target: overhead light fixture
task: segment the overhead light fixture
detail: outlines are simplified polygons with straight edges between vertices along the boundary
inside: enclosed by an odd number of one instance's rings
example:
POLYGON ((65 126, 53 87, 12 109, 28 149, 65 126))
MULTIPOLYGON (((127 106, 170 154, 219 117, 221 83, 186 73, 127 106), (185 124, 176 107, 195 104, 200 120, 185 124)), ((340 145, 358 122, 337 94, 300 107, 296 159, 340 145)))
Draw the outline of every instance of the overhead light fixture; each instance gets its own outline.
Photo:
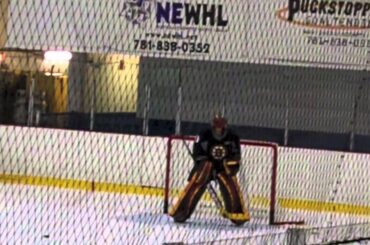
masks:
POLYGON ((69 64, 69 62, 72 58, 72 53, 68 51, 47 51, 44 53, 43 70, 45 71, 45 75, 48 76, 58 77, 63 75, 68 68, 69 64))
POLYGON ((55 61, 56 62, 60 61, 63 62, 67 62, 71 60, 72 58, 72 53, 68 51, 46 51, 44 54, 44 59, 47 61, 51 61, 51 62, 55 61))

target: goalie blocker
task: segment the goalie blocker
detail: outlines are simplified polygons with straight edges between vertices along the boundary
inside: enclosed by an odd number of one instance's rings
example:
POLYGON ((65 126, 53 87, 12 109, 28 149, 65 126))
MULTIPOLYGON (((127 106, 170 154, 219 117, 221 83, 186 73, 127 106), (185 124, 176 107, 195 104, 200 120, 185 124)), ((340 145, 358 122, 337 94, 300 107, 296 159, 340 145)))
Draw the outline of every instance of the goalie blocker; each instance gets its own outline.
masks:
POLYGON ((241 192, 239 184, 236 175, 240 167, 240 144, 239 137, 227 129, 227 123, 225 118, 216 116, 213 120, 211 129, 207 130, 200 135, 197 142, 194 144, 193 155, 195 162, 194 166, 190 173, 187 184, 184 190, 180 195, 178 201, 169 213, 174 218, 175 222, 184 222, 191 216, 195 209, 197 204, 206 190, 210 181, 217 181, 219 185, 223 201, 224 206, 221 211, 222 216, 229 219, 236 225, 241 225, 250 220, 249 212, 246 208, 241 192))

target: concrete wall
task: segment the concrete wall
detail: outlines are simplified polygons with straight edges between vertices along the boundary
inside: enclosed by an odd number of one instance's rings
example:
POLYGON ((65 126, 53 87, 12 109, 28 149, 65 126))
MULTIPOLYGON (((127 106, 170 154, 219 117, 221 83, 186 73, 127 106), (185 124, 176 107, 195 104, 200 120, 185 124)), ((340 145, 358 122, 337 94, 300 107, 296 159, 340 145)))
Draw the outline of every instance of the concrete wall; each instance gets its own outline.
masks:
POLYGON ((350 132, 354 126, 350 123, 355 118, 356 123, 355 130, 358 134, 368 134, 370 130, 370 111, 368 106, 370 86, 370 73, 361 71, 340 70, 248 64, 217 63, 173 60, 143 59, 140 67, 138 112, 139 116, 143 115, 145 96, 144 89, 146 84, 151 87, 151 107, 150 116, 159 119, 174 119, 177 111, 177 88, 181 83, 183 95, 182 119, 186 121, 208 122, 214 111, 221 110, 224 104, 226 115, 232 124, 277 128, 284 128, 287 117, 289 129, 319 131, 323 132, 342 133, 350 132), (354 115, 354 104, 356 100, 358 105, 356 115, 354 115))
POLYGON ((70 64, 69 73, 69 111, 89 112, 92 104, 95 104, 95 113, 130 112, 136 111, 139 61, 139 57, 134 56, 81 54, 77 54, 70 64), (121 60, 124 64, 123 70, 119 69, 121 60), (95 82, 95 91, 94 89, 95 82))

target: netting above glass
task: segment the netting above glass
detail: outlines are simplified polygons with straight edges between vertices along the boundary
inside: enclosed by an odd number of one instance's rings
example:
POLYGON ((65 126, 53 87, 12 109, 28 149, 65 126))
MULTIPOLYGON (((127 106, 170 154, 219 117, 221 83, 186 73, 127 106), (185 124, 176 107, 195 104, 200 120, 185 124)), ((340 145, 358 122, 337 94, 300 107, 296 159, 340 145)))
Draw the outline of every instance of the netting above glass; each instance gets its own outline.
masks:
POLYGON ((0 0, 0 232, 0 243, 30 243, 163 244, 167 243, 202 244, 328 243, 369 237, 370 199, 369 195, 370 129, 370 3, 363 0, 272 0, 185 0, 108 0, 102 1, 80 0, 0 0), (193 145, 197 135, 210 126, 210 122, 216 113, 227 118, 228 126, 242 141, 241 169, 237 176, 242 194, 251 210, 251 221, 242 227, 236 228, 222 216, 208 193, 204 196, 194 214, 186 224, 176 224, 163 209, 172 207, 187 184, 194 161, 186 147, 193 145), (269 226, 279 221, 292 222, 286 226, 269 226))

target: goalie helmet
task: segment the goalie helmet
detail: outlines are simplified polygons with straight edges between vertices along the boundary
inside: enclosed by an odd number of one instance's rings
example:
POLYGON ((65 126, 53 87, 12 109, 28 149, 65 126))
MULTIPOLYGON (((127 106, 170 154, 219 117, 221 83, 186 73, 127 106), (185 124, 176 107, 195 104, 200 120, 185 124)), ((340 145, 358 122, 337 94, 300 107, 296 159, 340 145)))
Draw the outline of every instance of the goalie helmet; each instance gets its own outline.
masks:
POLYGON ((213 137, 219 140, 223 139, 226 135, 227 131, 227 120, 225 117, 221 116, 218 114, 216 114, 213 119, 212 122, 212 129, 213 137))

